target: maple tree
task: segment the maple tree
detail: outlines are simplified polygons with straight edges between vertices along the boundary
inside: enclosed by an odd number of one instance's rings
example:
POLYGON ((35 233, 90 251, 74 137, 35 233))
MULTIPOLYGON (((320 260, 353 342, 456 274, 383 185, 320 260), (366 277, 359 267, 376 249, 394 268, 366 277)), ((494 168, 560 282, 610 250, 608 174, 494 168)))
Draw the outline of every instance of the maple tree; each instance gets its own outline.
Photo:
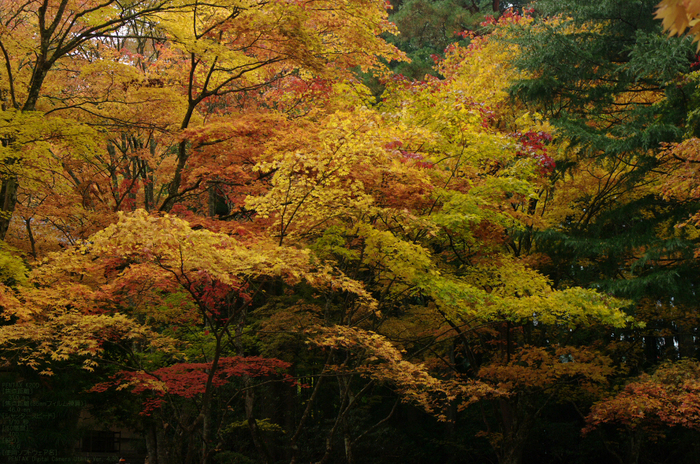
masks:
POLYGON ((586 419, 587 425, 582 432, 587 433, 606 424, 613 424, 624 429, 629 437, 631 453, 630 462, 637 462, 640 456, 642 440, 658 440, 664 438, 666 432, 663 427, 684 427, 697 430, 699 417, 698 390, 698 366, 695 360, 687 359, 672 363, 668 362, 660 365, 652 376, 646 374, 626 385, 623 390, 611 397, 595 404, 586 419))
MULTIPOLYGON (((5 238, 16 204, 20 185, 18 179, 32 178, 32 170, 44 166, 49 159, 46 143, 53 141, 66 144, 77 151, 77 155, 89 149, 90 131, 84 127, 79 129, 71 117, 42 118, 40 113, 49 111, 40 101, 41 97, 53 97, 44 94, 49 77, 75 56, 85 47, 109 37, 118 36, 128 23, 147 21, 156 13, 180 6, 172 2, 138 2, 125 6, 116 1, 96 2, 48 1, 4 1, 0 45, 3 54, 2 103, 3 124, 2 135, 3 159, 2 209, 3 216, 0 222, 0 237, 5 238)), ((54 102, 62 101, 60 95, 54 102)))
MULTIPOLYGON (((18 293, 5 289, 3 301, 3 317, 17 321, 0 329, 6 355, 10 354, 19 362, 52 375, 46 363, 82 359, 84 369, 95 370, 102 362, 114 363, 126 369, 115 384, 120 388, 131 387, 136 394, 150 389, 157 396, 146 403, 146 411, 158 407, 163 393, 186 398, 200 397, 195 415, 175 417, 179 430, 187 437, 199 426, 205 443, 211 441, 213 393, 232 376, 252 377, 270 373, 287 365, 274 359, 224 357, 225 350, 241 350, 240 333, 234 328, 244 323, 248 307, 264 284, 265 276, 281 279, 292 285, 305 275, 311 284, 359 294, 359 300, 372 307, 371 298, 355 283, 323 266, 316 270, 303 250, 285 249, 258 242, 258 249, 235 244, 229 236, 203 230, 194 231, 183 221, 173 217, 154 218, 138 211, 95 235, 83 247, 59 255, 36 270, 32 280, 36 286, 18 288, 18 293), (187 333, 186 325, 195 323, 202 326, 208 344, 202 348, 205 362, 189 363, 182 344, 188 339, 162 333, 163 327, 180 326, 187 333), (148 352, 154 349, 176 362, 172 366, 152 367, 148 352), (167 295, 181 295, 175 307, 167 295)), ((202 460, 207 461, 213 449, 204 448, 202 460)), ((254 434, 255 421, 250 419, 254 434)))
POLYGON ((589 416, 587 432, 604 423, 618 423, 632 428, 646 426, 652 429, 654 425, 663 424, 670 426, 680 426, 694 428, 698 428, 697 369, 697 362, 687 359, 683 361, 661 364, 653 375, 644 375, 639 379, 626 385, 623 391, 614 397, 596 404, 589 416))
MULTIPOLYGON (((554 392, 572 376, 590 380, 589 388, 602 383, 614 372, 604 354, 592 352, 567 367, 564 354, 569 347, 557 347, 554 339, 558 331, 565 340, 567 330, 601 323, 623 328, 628 321, 615 302, 583 289, 553 290, 549 281, 503 250, 510 232, 527 224, 531 200, 543 186, 555 163, 547 153, 547 125, 528 115, 511 113, 503 87, 493 84, 493 75, 518 75, 507 63, 508 51, 496 55, 494 42, 480 40, 466 50, 455 46, 440 70, 447 79, 412 82, 399 76, 389 81, 381 115, 364 111, 334 116, 319 133, 320 141, 293 155, 280 152, 277 163, 260 165, 263 170, 275 168, 269 191, 262 197, 248 199, 250 207, 271 220, 270 230, 285 243, 299 243, 316 237, 314 248, 321 256, 335 259, 342 270, 366 283, 376 295, 383 318, 377 327, 391 339, 402 332, 401 343, 416 348, 405 333, 415 331, 405 314, 421 314, 433 332, 444 334, 432 342, 438 346, 453 338, 472 364, 472 375, 480 381, 467 390, 473 396, 461 406, 493 396, 503 409, 501 439, 492 434, 502 462, 519 462, 530 422, 518 420, 514 413, 517 404, 524 405, 528 395, 542 395, 542 390, 554 392), (532 383, 510 384, 500 377, 502 371, 515 371, 525 353, 551 361, 532 364, 527 370, 532 383), (540 330, 549 334, 550 342, 531 348, 540 330), (491 384, 492 392, 483 387, 473 388, 480 383, 491 384), (477 351, 484 357, 479 362, 474 358, 477 351), (483 66, 488 57, 492 66, 483 66)), ((355 318, 352 312, 344 312, 344 325, 355 318)), ((507 19, 513 24, 524 19, 512 13, 507 19)), ((530 421, 538 409, 524 408, 530 421)))
MULTIPOLYGON (((228 111, 235 107, 254 123, 255 131, 246 133, 252 143, 278 121, 265 101, 254 103, 259 95, 285 80, 302 82, 350 76, 347 70, 355 65, 367 70, 379 66, 378 57, 400 58, 396 50, 377 37, 380 33, 392 31, 382 2, 360 2, 342 8, 317 2, 302 3, 210 2, 162 2, 138 2, 122 13, 117 2, 82 4, 77 8, 68 2, 14 2, 7 6, 4 46, 6 50, 4 87, 6 102, 5 155, 16 174, 9 175, 3 238, 19 198, 24 227, 14 233, 30 237, 35 256, 42 236, 51 235, 41 227, 47 222, 62 230, 69 242, 84 238, 111 222, 110 212, 134 209, 139 204, 149 210, 169 211, 177 202, 188 202, 209 192, 212 211, 217 198, 226 198, 230 185, 244 186, 239 170, 222 177, 217 166, 186 169, 189 158, 199 151, 192 138, 204 147, 219 142, 202 136, 216 137, 227 128, 241 127, 241 120, 228 111), (40 36, 45 43, 36 63, 31 52, 40 36), (52 24, 33 21, 33 10, 52 19, 52 24), (25 77, 24 55, 38 71, 25 77), (23 190, 15 180, 19 175, 27 185, 23 190), (257 104, 259 119, 253 118, 257 104), (71 195, 71 202, 61 201, 71 195)), ((253 155, 240 146, 248 160, 253 155)))

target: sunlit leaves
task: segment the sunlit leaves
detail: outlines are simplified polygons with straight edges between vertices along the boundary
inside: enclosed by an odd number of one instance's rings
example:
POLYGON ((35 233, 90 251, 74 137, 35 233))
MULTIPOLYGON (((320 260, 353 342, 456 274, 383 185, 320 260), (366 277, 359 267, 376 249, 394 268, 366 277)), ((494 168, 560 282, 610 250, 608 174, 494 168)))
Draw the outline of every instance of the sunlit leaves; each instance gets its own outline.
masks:
MULTIPOLYGON (((33 281, 38 287, 21 287, 16 294, 6 288, 3 293, 5 319, 15 318, 23 323, 0 328, 3 338, 7 343, 23 340, 39 343, 42 348, 34 350, 23 345, 16 346, 22 352, 29 350, 30 355, 22 355, 31 366, 44 357, 66 359, 70 355, 93 359, 102 351, 103 333, 111 334, 118 340, 151 334, 151 329, 128 316, 130 312, 142 316, 167 305, 166 292, 185 292, 190 294, 191 307, 183 301, 179 306, 190 311, 189 320, 223 316, 218 309, 229 293, 235 292, 245 299, 248 280, 263 278, 282 279, 291 285, 304 280, 324 291, 346 291, 357 295, 358 301, 369 309, 373 307, 373 300, 360 285, 327 267, 314 265, 305 251, 277 246, 264 240, 244 245, 225 235, 202 230, 192 230, 185 221, 172 217, 152 217, 142 210, 132 215, 122 215, 120 222, 95 235, 81 247, 55 256, 34 271, 33 281), (115 334, 109 329, 116 324, 123 335, 115 334)), ((154 335, 147 343, 158 343, 159 337, 154 335)), ((183 314, 176 317, 185 323, 189 316, 183 314)), ((151 321, 160 319, 155 316, 145 318, 151 321)))
POLYGON ((299 233, 307 233, 320 226, 328 227, 328 221, 340 215, 347 217, 362 214, 373 206, 374 201, 365 189, 364 177, 372 167, 385 162, 382 146, 383 137, 379 132, 379 119, 368 111, 354 113, 339 112, 328 118, 319 134, 310 138, 308 146, 293 146, 290 151, 278 153, 273 161, 259 164, 257 168, 263 172, 274 170, 272 187, 264 197, 249 197, 246 205, 265 217, 274 216, 276 232, 281 241, 295 229, 299 233))
POLYGON ((391 343, 379 334, 355 328, 338 326, 312 330, 311 344, 338 349, 342 347, 360 356, 361 364, 353 366, 354 371, 381 382, 387 382, 396 388, 407 401, 411 401, 421 406, 430 412, 438 413, 445 400, 454 401, 458 399, 463 406, 484 397, 498 395, 502 392, 480 383, 471 381, 463 383, 439 379, 431 375, 424 365, 404 360, 401 352, 391 343))
MULTIPOLYGON (((175 351, 175 340, 159 334, 122 314, 88 314, 72 309, 57 308, 56 310, 32 314, 30 319, 0 328, 0 336, 6 353, 13 353, 11 360, 38 370, 45 375, 51 375, 53 371, 52 366, 58 362, 79 359, 84 369, 91 371, 98 365, 106 343, 118 344, 124 342, 164 352, 175 351)), ((22 309, 6 305, 4 315, 25 318, 28 314, 28 308, 22 309)), ((30 302, 36 304, 36 299, 23 302, 15 301, 18 306, 23 306, 30 302)), ((6 295, 2 301, 8 302, 6 295)))

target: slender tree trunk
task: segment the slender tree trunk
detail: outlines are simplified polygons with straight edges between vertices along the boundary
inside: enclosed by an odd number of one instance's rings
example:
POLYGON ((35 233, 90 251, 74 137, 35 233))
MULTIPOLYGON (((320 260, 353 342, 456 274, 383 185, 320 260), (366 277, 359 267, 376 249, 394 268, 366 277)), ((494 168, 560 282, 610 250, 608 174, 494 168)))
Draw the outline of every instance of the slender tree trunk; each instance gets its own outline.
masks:
POLYGON ((261 435, 257 422, 254 416, 254 393, 252 389, 252 383, 250 377, 244 375, 244 381, 246 389, 245 408, 246 417, 248 425, 254 445, 258 453, 260 459, 263 464, 269 464, 271 460, 268 450, 261 435))
POLYGON ((170 454, 168 450, 166 435, 164 429, 160 427, 156 427, 156 443, 157 447, 156 451, 157 453, 157 464, 170 464, 170 454))
POLYGON ((19 185, 16 176, 12 175, 7 175, 1 179, 2 185, 0 189, 0 201, 2 201, 2 207, 0 211, 0 240, 4 240, 8 231, 16 205, 17 199, 17 193, 19 185))
POLYGON ((347 464, 354 464, 352 449, 352 441, 347 424, 347 420, 344 419, 344 443, 346 460, 347 464))
POLYGON ((206 464, 210 461, 210 457, 211 453, 209 448, 210 446, 210 440, 212 436, 212 431, 213 427, 211 414, 210 408, 204 416, 202 424, 202 433, 201 456, 201 463, 206 464))
POLYGON ((37 257, 36 245, 35 240, 33 233, 33 231, 31 226, 31 222, 32 218, 26 218, 25 220, 25 224, 28 236, 30 243, 32 256, 36 259, 37 257))
POLYGON ((507 399, 502 399, 498 400, 500 408, 503 430, 502 439, 498 446, 497 452, 499 464, 521 464, 525 448, 528 442, 529 434, 534 418, 525 398, 521 397, 514 401, 507 399))
MULTIPOLYGON (((445 440, 447 444, 448 452, 449 456, 448 456, 446 464, 452 464, 457 461, 458 453, 454 451, 453 444, 455 441, 455 424, 457 412, 457 407, 455 402, 451 402, 447 405, 446 412, 447 419, 445 423, 445 440)), ((455 341, 450 346, 448 351, 449 361, 452 366, 456 366, 455 341)))
MULTIPOLYGON (((280 397, 282 401, 281 408, 281 421, 284 425, 284 430, 286 431, 286 435, 289 436, 295 431, 297 406, 301 400, 297 394, 297 386, 293 385, 281 384, 280 387, 281 388, 280 397)), ((283 454, 285 462, 291 460, 293 456, 293 452, 290 447, 285 447, 281 454, 283 454)), ((292 378, 296 378, 295 364, 292 364, 287 372, 292 378)))
POLYGON ((348 421, 348 412, 355 400, 353 393, 350 387, 350 385, 352 378, 348 376, 341 376, 338 378, 339 382, 339 387, 340 395, 347 391, 347 396, 349 400, 348 405, 345 411, 341 411, 341 428, 343 435, 343 441, 346 460, 346 464, 353 464, 352 440, 350 427, 348 421))
POLYGON ((148 464, 161 464, 158 460, 156 434, 155 429, 156 428, 152 425, 147 428, 146 435, 146 444, 147 456, 146 460, 148 464))
POLYGON ((642 445, 645 439, 644 431, 638 428, 629 432, 628 448, 626 458, 626 464, 638 464, 641 453, 642 445))
MULTIPOLYGON (((144 160, 143 162, 144 196, 145 209, 148 211, 152 211, 155 207, 154 188, 154 184, 153 171, 148 164, 148 162, 144 160)), ((155 140, 151 140, 149 144, 149 151, 151 156, 155 158, 156 144, 155 140)))
POLYGON ((320 375, 315 382, 311 396, 306 402, 306 406, 297 426, 294 434, 290 440, 291 459, 289 464, 296 464, 297 457, 299 449, 298 446, 298 439, 304 428, 307 420, 311 417, 316 398, 320 389, 322 383, 327 374, 326 370, 332 360, 336 350, 331 349, 329 353, 320 375))
MULTIPOLYGON (((180 196, 180 188, 182 181, 182 175, 189 157, 187 140, 183 140, 178 144, 177 159, 177 163, 173 177, 168 186, 168 195, 159 209, 161 212, 169 212, 177 200, 180 196)), ((182 130, 187 129, 196 107, 202 101, 203 96, 193 100, 190 89, 190 99, 188 104, 188 108, 186 112, 180 127, 182 130)), ((194 66, 190 73, 190 86, 194 77, 194 66)), ((194 61, 194 54, 192 58, 194 61)))

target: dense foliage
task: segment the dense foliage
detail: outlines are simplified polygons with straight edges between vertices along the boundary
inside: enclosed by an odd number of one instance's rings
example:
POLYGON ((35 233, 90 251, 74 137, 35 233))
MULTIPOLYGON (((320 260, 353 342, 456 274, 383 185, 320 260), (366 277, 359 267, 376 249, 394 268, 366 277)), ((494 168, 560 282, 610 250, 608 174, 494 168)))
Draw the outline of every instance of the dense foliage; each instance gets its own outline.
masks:
POLYGON ((540 1, 529 8, 524 2, 328 0, 6 0, 0 13, 0 238, 0 352, 3 392, 34 406, 25 410, 2 403, 0 454, 12 463, 33 455, 48 463, 93 458, 74 446, 90 430, 131 430, 141 437, 149 464, 497 462, 501 464, 696 462, 700 424, 697 288, 700 284, 699 62, 694 43, 696 2, 540 1))

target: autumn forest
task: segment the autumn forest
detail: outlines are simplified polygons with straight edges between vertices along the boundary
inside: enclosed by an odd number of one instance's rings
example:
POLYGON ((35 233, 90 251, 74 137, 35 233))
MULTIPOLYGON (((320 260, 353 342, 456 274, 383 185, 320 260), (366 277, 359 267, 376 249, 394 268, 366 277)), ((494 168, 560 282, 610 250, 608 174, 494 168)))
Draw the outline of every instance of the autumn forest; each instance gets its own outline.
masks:
POLYGON ((0 0, 0 462, 142 464, 697 464, 700 454, 700 16, 700 0, 389 0, 0 0))

